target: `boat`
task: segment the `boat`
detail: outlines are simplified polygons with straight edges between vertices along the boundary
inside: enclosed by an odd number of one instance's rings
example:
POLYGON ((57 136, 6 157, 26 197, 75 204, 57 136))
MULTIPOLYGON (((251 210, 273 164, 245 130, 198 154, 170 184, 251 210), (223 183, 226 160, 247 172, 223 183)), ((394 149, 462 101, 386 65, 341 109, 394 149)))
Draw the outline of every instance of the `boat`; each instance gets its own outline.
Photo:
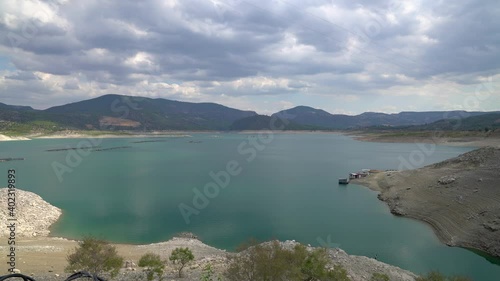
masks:
POLYGON ((347 178, 339 178, 339 179, 338 183, 341 184, 347 184, 349 183, 349 179, 347 178))

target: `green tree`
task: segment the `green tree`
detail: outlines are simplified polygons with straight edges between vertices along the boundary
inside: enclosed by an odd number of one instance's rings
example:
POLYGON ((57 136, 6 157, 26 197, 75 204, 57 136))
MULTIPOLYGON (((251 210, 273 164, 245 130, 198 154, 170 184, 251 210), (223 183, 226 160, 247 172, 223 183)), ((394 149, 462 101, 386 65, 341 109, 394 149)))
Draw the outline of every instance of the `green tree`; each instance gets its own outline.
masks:
POLYGON ((140 267, 144 267, 146 268, 147 280, 153 280, 154 278, 155 273, 159 279, 160 281, 162 277, 164 272, 164 263, 161 259, 159 255, 151 253, 147 253, 141 257, 138 264, 140 267))
POLYGON ((370 281, 388 281, 390 280, 388 275, 380 273, 373 273, 371 277, 370 281))
POLYGON ((123 264, 123 258, 117 254, 116 248, 105 241, 92 237, 85 237, 82 241, 78 242, 78 246, 75 250, 75 252, 67 256, 68 265, 66 268, 66 272, 79 271, 84 270, 96 275, 108 274, 112 277, 116 276, 123 264))
POLYGON ((182 270, 188 262, 194 260, 194 256, 190 249, 186 247, 187 248, 177 248, 173 250, 169 258, 169 260, 178 265, 179 269, 178 270, 178 275, 180 279, 182 276, 182 270))

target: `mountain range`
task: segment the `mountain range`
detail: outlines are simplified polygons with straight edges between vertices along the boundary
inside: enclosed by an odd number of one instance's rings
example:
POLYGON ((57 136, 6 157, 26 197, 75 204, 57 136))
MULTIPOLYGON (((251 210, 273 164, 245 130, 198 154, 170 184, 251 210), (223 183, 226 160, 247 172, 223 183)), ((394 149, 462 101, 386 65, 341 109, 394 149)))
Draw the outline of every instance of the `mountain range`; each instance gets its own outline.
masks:
POLYGON ((59 106, 52 107, 44 110, 37 110, 27 106, 17 106, 0 103, 0 132, 32 133, 56 131, 65 129, 86 130, 103 130, 107 131, 122 130, 140 131, 163 130, 250 130, 273 129, 296 130, 341 130, 367 128, 412 128, 421 130, 437 128, 442 129, 455 129, 459 120, 463 130, 475 130, 487 127, 494 128, 500 127, 500 112, 435 111, 427 112, 403 112, 395 114, 368 112, 357 115, 332 114, 320 109, 303 106, 299 106, 278 112, 270 116, 260 115, 253 111, 245 111, 227 107, 216 103, 197 103, 183 102, 159 98, 155 99, 151 98, 116 95, 105 95, 99 97, 59 106))

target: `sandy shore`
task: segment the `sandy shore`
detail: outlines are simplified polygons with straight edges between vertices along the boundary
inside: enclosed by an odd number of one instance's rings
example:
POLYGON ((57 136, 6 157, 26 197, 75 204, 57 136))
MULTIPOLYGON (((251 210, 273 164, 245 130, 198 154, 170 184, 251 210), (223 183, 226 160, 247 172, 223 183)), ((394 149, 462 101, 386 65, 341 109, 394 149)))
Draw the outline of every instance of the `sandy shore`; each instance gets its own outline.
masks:
POLYGON ((70 134, 59 134, 40 136, 32 137, 32 139, 69 139, 92 138, 143 138, 166 137, 190 137, 191 135, 186 132, 158 132, 160 133, 138 134, 104 134, 98 135, 78 133, 70 134))
POLYGON ((414 170, 404 171, 391 171, 375 173, 365 178, 353 180, 353 183, 364 185, 372 189, 380 192, 379 199, 387 203, 394 214, 412 218, 423 221, 432 226, 440 240, 448 245, 476 249, 500 258, 500 184, 500 148, 485 147, 442 162, 414 170))
POLYGON ((12 137, 1 134, 0 135, 0 142, 3 141, 15 141, 26 140, 30 140, 30 138, 24 137, 12 137))
POLYGON ((12 137, 0 134, 0 141, 17 141, 22 140, 45 139, 71 139, 94 138, 152 138, 159 137, 157 138, 166 137, 191 137, 191 133, 195 132, 173 131, 168 132, 155 132, 139 134, 134 133, 112 134, 105 133, 101 134, 87 134, 80 132, 75 132, 61 133, 46 135, 31 135, 15 137, 12 137))

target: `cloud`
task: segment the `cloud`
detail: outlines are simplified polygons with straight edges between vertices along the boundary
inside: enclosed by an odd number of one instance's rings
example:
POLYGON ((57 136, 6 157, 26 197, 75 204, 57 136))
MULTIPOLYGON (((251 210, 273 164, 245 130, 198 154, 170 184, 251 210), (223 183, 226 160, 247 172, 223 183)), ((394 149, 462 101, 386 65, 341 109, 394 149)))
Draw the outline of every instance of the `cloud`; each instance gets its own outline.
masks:
POLYGON ((4 79, 20 80, 25 81, 30 80, 34 80, 39 78, 31 72, 21 71, 10 75, 3 76, 6 78, 4 79))
MULTIPOLYGON (((411 2, 386 1, 308 0, 245 1, 241 0, 186 0, 105 1, 8 0, 0 2, 0 33, 7 35, 0 38, 0 51, 9 61, 10 68, 0 69, 1 100, 40 108, 109 93, 139 95, 195 101, 218 101, 224 104, 240 105, 261 112, 304 101, 325 108, 338 109, 332 102, 362 100, 368 96, 373 100, 386 101, 386 97, 406 96, 408 105, 419 104, 423 96, 453 99, 467 87, 481 84, 481 77, 495 76, 500 70, 499 6, 494 0, 485 0, 479 6, 476 1, 468 0, 458 5, 453 2, 424 0, 411 2)), ((388 103, 379 109, 405 108, 404 104, 388 99, 388 103)), ((346 109, 346 112, 362 112, 370 108, 359 101, 356 108, 346 109)), ((491 103, 483 101, 472 109, 491 109, 491 103)), ((423 102, 418 110, 430 109, 423 102)))

